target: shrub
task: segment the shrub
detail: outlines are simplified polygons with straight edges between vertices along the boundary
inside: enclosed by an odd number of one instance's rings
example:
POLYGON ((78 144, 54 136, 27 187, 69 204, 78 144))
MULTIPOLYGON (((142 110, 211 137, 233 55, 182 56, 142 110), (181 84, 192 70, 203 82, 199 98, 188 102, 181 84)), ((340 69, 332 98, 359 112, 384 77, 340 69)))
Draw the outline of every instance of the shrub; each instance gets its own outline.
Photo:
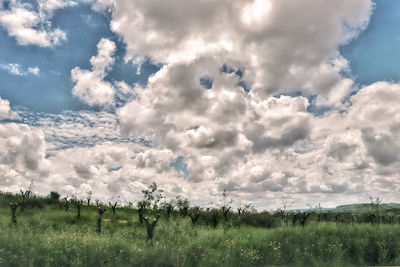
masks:
POLYGON ((60 194, 54 191, 50 192, 50 199, 54 202, 58 202, 60 197, 60 194))

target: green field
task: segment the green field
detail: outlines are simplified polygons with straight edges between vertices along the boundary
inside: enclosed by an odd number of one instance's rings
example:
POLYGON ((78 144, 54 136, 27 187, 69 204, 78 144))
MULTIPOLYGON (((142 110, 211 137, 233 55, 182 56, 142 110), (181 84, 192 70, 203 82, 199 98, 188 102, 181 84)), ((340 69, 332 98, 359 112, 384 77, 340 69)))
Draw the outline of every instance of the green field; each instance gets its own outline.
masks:
MULTIPOLYGON (((191 219, 174 211, 169 220, 161 209, 156 212, 162 214, 154 230, 153 245, 148 245, 145 224, 140 224, 137 209, 117 208, 115 216, 109 208, 102 217, 102 233, 96 233, 97 218, 97 206, 81 206, 81 217, 77 219, 77 209, 73 206, 67 211, 61 202, 43 198, 36 198, 28 200, 23 210, 17 209, 15 225, 11 223, 11 210, 7 203, 17 196, 0 194, 0 266, 267 266, 272 265, 303 266, 400 265, 400 224, 396 221, 387 222, 382 214, 382 223, 374 222, 370 223, 360 222, 362 215, 357 215, 357 219, 333 221, 337 214, 329 212, 324 221, 319 221, 316 213, 311 214, 304 227, 298 224, 292 225, 289 214, 280 218, 277 214, 261 213, 253 213, 240 216, 236 213, 230 213, 227 222, 220 213, 219 222, 215 230, 204 211, 200 215, 199 221, 193 226, 191 219)), ((153 211, 147 210, 147 216, 153 219, 153 211)), ((391 215, 393 220, 398 215, 391 215)))

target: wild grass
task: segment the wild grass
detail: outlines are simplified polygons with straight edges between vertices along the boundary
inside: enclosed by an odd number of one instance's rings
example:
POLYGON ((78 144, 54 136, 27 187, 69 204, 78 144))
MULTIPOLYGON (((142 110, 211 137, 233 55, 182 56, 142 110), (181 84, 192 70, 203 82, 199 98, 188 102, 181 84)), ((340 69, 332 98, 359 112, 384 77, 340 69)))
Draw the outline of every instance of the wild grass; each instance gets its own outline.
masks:
MULTIPOLYGON (((376 224, 358 223, 354 224, 312 221, 304 226, 289 226, 270 228, 262 228, 221 222, 215 230, 212 224, 193 224, 189 217, 184 217, 178 213, 172 213, 170 220, 164 215, 160 218, 154 230, 153 245, 148 247, 146 228, 145 224, 140 224, 137 210, 119 208, 114 216, 110 209, 103 214, 102 230, 100 234, 96 232, 98 214, 95 206, 82 206, 79 220, 74 207, 67 211, 61 206, 54 204, 38 208, 25 207, 24 211, 17 210, 17 225, 11 225, 10 207, 0 207, 0 266, 7 266, 274 266, 278 265, 295 266, 327 266, 400 265, 400 224, 376 224)), ((155 216, 149 215, 150 220, 155 216)))

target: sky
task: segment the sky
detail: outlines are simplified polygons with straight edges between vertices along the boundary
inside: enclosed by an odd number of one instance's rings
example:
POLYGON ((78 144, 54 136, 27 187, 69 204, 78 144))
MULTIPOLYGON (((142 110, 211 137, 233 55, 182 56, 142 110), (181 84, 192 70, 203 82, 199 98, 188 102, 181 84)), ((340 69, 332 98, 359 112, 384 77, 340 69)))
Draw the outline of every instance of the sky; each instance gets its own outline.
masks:
POLYGON ((64 195, 85 198, 89 192, 104 202, 118 199, 122 203, 139 201, 142 191, 154 181, 164 190, 168 200, 178 195, 189 199, 193 205, 217 205, 224 190, 228 190, 235 206, 252 203, 259 210, 280 208, 290 202, 293 208, 305 208, 307 204, 331 207, 344 204, 368 202, 370 196, 379 197, 385 202, 400 202, 400 50, 400 2, 393 0, 301 0, 295 1, 259 0, 0 0, 0 191, 17 192, 33 184, 35 193, 42 196, 54 190, 64 195))

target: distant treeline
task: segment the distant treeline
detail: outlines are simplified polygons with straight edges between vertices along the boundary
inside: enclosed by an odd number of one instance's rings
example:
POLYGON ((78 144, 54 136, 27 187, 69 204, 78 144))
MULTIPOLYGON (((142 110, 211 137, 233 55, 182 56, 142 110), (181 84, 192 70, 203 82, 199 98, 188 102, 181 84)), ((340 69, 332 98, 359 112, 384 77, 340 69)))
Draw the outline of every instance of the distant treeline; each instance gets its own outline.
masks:
POLYGON ((49 205, 56 206, 67 211, 76 210, 78 220, 81 215, 82 207, 98 208, 99 212, 100 223, 101 225, 101 216, 108 208, 115 216, 119 209, 132 212, 132 216, 138 216, 139 224, 147 223, 147 216, 152 216, 158 218, 162 216, 168 220, 172 217, 189 217, 193 226, 200 225, 211 226, 215 228, 220 224, 236 226, 246 225, 256 227, 270 228, 286 226, 302 226, 325 222, 333 222, 340 224, 368 223, 373 224, 400 224, 400 208, 396 205, 381 204, 380 199, 372 200, 370 204, 354 205, 362 209, 350 209, 341 207, 337 209, 327 210, 318 207, 303 211, 294 211, 279 209, 275 211, 267 211, 259 212, 250 205, 239 206, 235 211, 231 206, 232 202, 229 198, 229 193, 225 191, 222 194, 222 199, 220 204, 209 207, 203 207, 191 206, 189 200, 179 196, 172 200, 165 200, 163 193, 154 182, 147 190, 142 190, 143 199, 135 204, 122 205, 117 201, 106 204, 98 200, 92 201, 91 194, 85 199, 62 197, 56 192, 52 192, 46 197, 34 196, 31 191, 23 191, 19 194, 6 193, 0 192, 0 207, 10 207, 15 220, 15 211, 17 207, 23 209, 42 209, 49 205))

